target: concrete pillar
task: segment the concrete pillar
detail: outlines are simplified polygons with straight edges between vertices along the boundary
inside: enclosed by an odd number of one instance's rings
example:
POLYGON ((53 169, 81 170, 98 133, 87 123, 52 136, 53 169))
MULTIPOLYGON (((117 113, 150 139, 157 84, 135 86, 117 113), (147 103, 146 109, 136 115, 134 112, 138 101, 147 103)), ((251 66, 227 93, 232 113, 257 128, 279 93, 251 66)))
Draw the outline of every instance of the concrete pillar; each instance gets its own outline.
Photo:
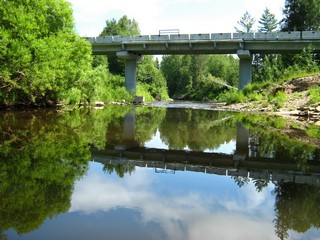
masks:
POLYGON ((242 123, 238 122, 237 125, 236 147, 236 151, 235 151, 233 159, 236 161, 243 160, 245 160, 248 155, 249 149, 249 133, 248 129, 245 128, 242 123))
POLYGON ((252 81, 252 55, 251 55, 249 50, 239 50, 238 49, 237 54, 240 60, 239 67, 239 79, 238 90, 242 90, 246 85, 251 83, 252 81))
POLYGON ((122 151, 135 147, 139 146, 139 142, 135 140, 135 124, 136 112, 134 107, 129 111, 128 111, 124 117, 123 124, 123 129, 121 142, 118 142, 116 146, 115 144, 115 150, 119 150, 122 151))
POLYGON ((136 92, 136 74, 137 62, 143 59, 144 58, 140 55, 134 54, 127 51, 120 51, 122 52, 117 52, 117 56, 121 59, 124 59, 125 61, 125 80, 126 90, 129 92, 133 92, 134 96, 136 92))
POLYGON ((123 135, 123 139, 125 143, 131 143, 135 141, 135 109, 127 113, 126 114, 124 118, 123 135))

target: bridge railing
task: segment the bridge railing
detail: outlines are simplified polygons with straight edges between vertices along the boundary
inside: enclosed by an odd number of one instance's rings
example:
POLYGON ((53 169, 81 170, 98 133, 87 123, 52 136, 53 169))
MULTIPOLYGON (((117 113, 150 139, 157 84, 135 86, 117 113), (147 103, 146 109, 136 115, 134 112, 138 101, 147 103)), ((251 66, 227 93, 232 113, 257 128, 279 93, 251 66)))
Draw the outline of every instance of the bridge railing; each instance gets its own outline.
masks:
POLYGON ((320 40, 320 32, 312 31, 293 31, 289 32, 268 32, 246 33, 214 33, 186 34, 152 35, 123 36, 114 36, 92 37, 85 38, 92 43, 102 44, 106 44, 136 42, 151 42, 162 41, 166 42, 173 41, 171 42, 182 41, 216 41, 239 40, 258 41, 261 40, 265 41, 280 40, 320 40))

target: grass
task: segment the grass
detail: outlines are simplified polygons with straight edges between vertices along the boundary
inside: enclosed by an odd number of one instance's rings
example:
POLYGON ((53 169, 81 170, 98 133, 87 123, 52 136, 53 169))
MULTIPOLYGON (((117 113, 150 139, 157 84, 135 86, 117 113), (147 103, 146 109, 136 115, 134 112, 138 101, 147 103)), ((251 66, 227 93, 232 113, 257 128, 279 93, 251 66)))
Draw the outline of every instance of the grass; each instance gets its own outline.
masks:
POLYGON ((313 86, 313 87, 309 89, 310 104, 320 103, 320 86, 313 86))

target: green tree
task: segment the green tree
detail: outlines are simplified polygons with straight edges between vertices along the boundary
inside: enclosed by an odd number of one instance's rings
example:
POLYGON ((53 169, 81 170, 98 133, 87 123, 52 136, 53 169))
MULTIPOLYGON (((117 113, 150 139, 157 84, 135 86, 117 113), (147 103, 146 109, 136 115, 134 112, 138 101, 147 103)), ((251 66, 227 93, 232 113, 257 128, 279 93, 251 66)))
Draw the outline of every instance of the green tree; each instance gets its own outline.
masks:
MULTIPOLYGON (((129 19, 125 14, 123 17, 118 20, 118 21, 114 19, 108 20, 106 21, 106 25, 102 31, 99 36, 118 36, 116 35, 122 36, 139 35, 140 33, 139 27, 137 22, 133 19, 133 20, 129 19)), ((124 76, 125 66, 124 64, 124 60, 120 59, 116 56, 109 56, 108 59, 109 71, 114 74, 118 74, 122 76, 124 76)))
POLYGON ((308 231, 311 227, 320 228, 320 218, 318 213, 319 211, 320 191, 319 186, 314 186, 306 184, 298 184, 294 183, 278 182, 276 185, 274 192, 275 194, 275 207, 276 219, 274 220, 275 224, 275 229, 277 236, 281 239, 286 239, 288 236, 288 231, 293 230, 302 233, 308 231))
MULTIPOLYGON (((280 55, 270 54, 256 54, 254 55, 253 66, 253 81, 256 82, 269 81, 273 81, 277 79, 277 73, 281 65, 277 64, 282 62, 278 61, 281 59, 280 55)), ((271 32, 277 29, 278 25, 278 22, 274 14, 272 14, 268 8, 266 8, 262 16, 259 21, 258 21, 260 25, 258 29, 259 32, 271 32)))
POLYGON ((40 118, 33 116, 29 119, 23 118, 23 125, 18 115, 8 114, 0 118, 1 122, 0 127, 1 131, 0 146, 0 169, 1 173, 0 192, 0 230, 15 229, 19 234, 31 231, 39 227, 47 218, 51 218, 61 213, 68 211, 75 181, 85 174, 90 156, 88 143, 85 138, 79 137, 76 128, 70 128, 70 122, 66 121, 66 117, 53 117, 50 113, 40 118))
POLYGON ((271 32, 277 29, 278 25, 278 22, 274 14, 272 14, 268 8, 266 8, 262 16, 258 22, 260 25, 258 31, 261 32, 271 32))
POLYGON ((167 81, 169 92, 169 96, 175 98, 182 98, 196 100, 200 100, 209 98, 213 99, 221 91, 225 90, 225 85, 229 85, 233 86, 237 85, 238 77, 238 61, 233 56, 221 55, 184 55, 178 56, 174 55, 172 56, 164 56, 161 65, 161 69, 167 81))
MULTIPOLYGON (((138 90, 143 90, 148 92, 151 96, 151 98, 160 100, 163 99, 168 99, 168 93, 166 80, 163 75, 161 71, 157 68, 157 63, 153 58, 152 56, 144 56, 144 57, 143 61, 138 64, 137 75, 138 86, 138 90)), ((139 94, 139 92, 136 94, 141 95, 145 95, 143 94, 139 94)))
POLYGON ((248 11, 247 10, 238 22, 237 20, 237 22, 240 27, 241 28, 235 27, 236 32, 242 32, 249 33, 253 31, 253 27, 255 23, 255 19, 250 15, 248 11))
POLYGON ((48 104, 58 102, 61 98, 63 92, 68 91, 81 76, 83 72, 89 69, 91 61, 91 48, 89 43, 76 35, 73 29, 73 23, 72 10, 69 3, 63 0, 53 0, 25 1, 15 0, 11 1, 1 0, 0 9, 0 29, 1 33, 0 40, 0 86, 1 90, 0 97, 0 105, 23 104, 48 104))
POLYGON ((283 12, 284 14, 284 18, 282 21, 282 30, 285 31, 307 31, 305 30, 320 31, 320 2, 317 0, 287 0, 286 3, 285 8, 283 12))

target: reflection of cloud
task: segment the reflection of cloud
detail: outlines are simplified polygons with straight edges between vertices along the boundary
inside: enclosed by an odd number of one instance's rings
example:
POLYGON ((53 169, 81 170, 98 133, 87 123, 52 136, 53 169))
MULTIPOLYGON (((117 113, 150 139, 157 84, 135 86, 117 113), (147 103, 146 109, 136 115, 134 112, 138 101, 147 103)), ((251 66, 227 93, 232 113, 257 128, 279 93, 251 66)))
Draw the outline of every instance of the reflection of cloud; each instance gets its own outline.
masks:
MULTIPOLYGON (((264 204, 265 204, 266 199, 267 197, 268 191, 271 191, 271 187, 267 187, 267 188, 260 192, 257 192, 253 184, 247 184, 242 187, 243 189, 238 191, 244 193, 243 197, 237 196, 239 197, 237 201, 236 202, 233 198, 229 198, 222 202, 220 203, 227 209, 230 211, 235 212, 249 212, 254 211, 264 204)), ((273 205, 273 202, 269 202, 270 207, 274 206, 273 205)))
POLYGON ((119 207, 124 208, 139 209, 141 213, 143 221, 147 223, 151 221, 158 222, 171 239, 211 239, 214 237, 216 239, 273 239, 274 233, 272 218, 273 214, 272 203, 267 216, 263 215, 258 219, 253 212, 259 212, 259 208, 266 203, 267 194, 255 194, 254 189, 249 188, 249 193, 244 196, 233 197, 233 201, 227 199, 223 196, 213 196, 209 193, 197 192, 193 190, 182 195, 172 193, 168 186, 168 193, 162 194, 156 188, 163 188, 162 184, 154 174, 150 174, 150 170, 137 168, 136 172, 131 177, 115 180, 108 176, 103 176, 96 174, 90 174, 84 179, 75 185, 75 189, 72 199, 72 203, 71 212, 79 211, 88 214, 100 211, 107 211, 111 209, 119 207))

